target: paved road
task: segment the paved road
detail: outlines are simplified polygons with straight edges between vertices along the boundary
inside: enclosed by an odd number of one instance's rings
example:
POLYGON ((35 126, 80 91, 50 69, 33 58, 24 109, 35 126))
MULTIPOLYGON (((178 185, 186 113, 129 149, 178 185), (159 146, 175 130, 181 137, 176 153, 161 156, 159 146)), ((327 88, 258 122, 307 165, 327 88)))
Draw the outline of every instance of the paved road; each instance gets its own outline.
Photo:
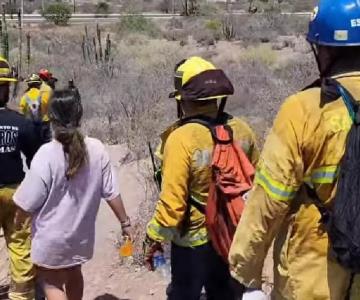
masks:
MULTIPOLYGON (((132 16, 130 15, 136 16, 133 14, 107 14, 109 15, 101 14, 73 14, 71 18, 70 23, 75 24, 90 23, 95 21, 101 23, 106 23, 117 22, 121 17, 132 16)), ((182 18, 181 14, 174 14, 152 13, 142 13, 141 15, 146 18, 157 19, 161 19, 182 18)), ((25 14, 23 20, 24 23, 33 24, 42 23, 46 21, 40 14, 25 14)), ((290 15, 305 16, 309 16, 312 14, 309 12, 298 12, 292 13, 284 12, 280 15, 290 15)), ((241 11, 236 11, 231 13, 234 15, 249 15, 249 13, 241 11)), ((14 19, 11 19, 10 15, 5 16, 9 22, 17 22, 17 18, 14 14, 14 19)), ((258 15, 262 13, 257 13, 258 15)))

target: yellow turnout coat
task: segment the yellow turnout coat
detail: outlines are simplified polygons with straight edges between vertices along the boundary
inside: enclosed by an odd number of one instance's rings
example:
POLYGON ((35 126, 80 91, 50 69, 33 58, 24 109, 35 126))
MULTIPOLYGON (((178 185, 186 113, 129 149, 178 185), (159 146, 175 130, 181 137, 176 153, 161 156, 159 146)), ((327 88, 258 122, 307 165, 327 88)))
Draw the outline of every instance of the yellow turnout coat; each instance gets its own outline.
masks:
MULTIPOLYGON (((320 106, 321 92, 320 88, 315 87, 293 95, 283 104, 274 122, 273 127, 267 138, 259 163, 255 181, 255 187, 251 193, 235 236, 229 257, 232 274, 237 280, 249 287, 257 288, 261 287, 261 272, 267 252, 275 236, 274 253, 274 283, 273 300, 344 300, 349 287, 350 273, 333 260, 328 253, 329 242, 327 234, 319 223, 320 214, 304 189, 304 183, 312 184, 323 202, 329 205, 334 196, 338 167, 344 152, 346 138, 351 125, 349 114, 341 98, 320 106)), ((352 93, 355 99, 360 99, 360 73, 338 75, 337 80, 352 93)), ((351 299, 360 299, 360 291, 358 287, 358 278, 355 277, 351 299)))

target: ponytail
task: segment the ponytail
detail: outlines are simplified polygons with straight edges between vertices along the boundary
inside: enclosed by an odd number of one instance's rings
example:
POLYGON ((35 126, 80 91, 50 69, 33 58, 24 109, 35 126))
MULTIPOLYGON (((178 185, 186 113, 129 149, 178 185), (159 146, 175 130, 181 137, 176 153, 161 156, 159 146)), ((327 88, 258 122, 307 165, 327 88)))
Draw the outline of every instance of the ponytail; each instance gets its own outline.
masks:
POLYGON ((65 175, 68 180, 73 178, 81 168, 87 161, 88 157, 86 146, 84 141, 84 137, 78 129, 68 129, 59 127, 55 129, 55 137, 63 146, 64 153, 67 154, 68 166, 65 175))
POLYGON ((79 130, 81 117, 83 112, 79 91, 75 88, 62 90, 55 90, 51 103, 50 116, 55 133, 55 139, 61 143, 68 162, 68 166, 65 175, 68 180, 72 179, 77 173, 88 161, 88 155, 84 137, 79 130))

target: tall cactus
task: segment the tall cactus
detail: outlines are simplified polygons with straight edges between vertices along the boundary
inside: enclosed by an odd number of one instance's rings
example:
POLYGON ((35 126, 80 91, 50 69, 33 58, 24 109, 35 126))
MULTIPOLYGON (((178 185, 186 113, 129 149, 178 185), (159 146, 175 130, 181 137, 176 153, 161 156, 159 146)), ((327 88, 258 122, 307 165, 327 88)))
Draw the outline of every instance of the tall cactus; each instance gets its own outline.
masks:
POLYGON ((96 46, 96 39, 97 38, 93 37, 94 54, 96 64, 98 64, 98 58, 99 60, 97 51, 96 46))
POLYGON ((20 9, 19 8, 18 15, 18 29, 19 33, 18 36, 18 40, 19 58, 18 56, 19 67, 18 72, 19 70, 19 76, 23 75, 22 74, 22 51, 23 47, 22 47, 23 42, 22 31, 22 13, 20 9))
POLYGON ((1 31, 1 50, 2 56, 7 59, 9 58, 9 35, 7 29, 6 17, 5 12, 6 14, 6 8, 5 4, 2 4, 2 12, 1 31))
POLYGON ((222 26, 223 36, 224 36, 226 40, 231 40, 235 38, 236 34, 232 19, 228 17, 223 20, 222 21, 222 26))
POLYGON ((85 26, 85 34, 82 39, 81 45, 84 62, 92 64, 94 61, 96 64, 103 63, 109 63, 111 55, 111 44, 112 44, 109 33, 108 35, 107 33, 105 48, 103 51, 101 27, 98 24, 96 27, 96 37, 90 38, 89 33, 87 26, 85 26))
POLYGON ((31 37, 30 33, 27 33, 26 36, 27 44, 26 55, 27 69, 27 73, 30 73, 31 56, 31 37))
POLYGON ((110 61, 111 51, 111 43, 110 34, 107 34, 106 42, 105 57, 105 62, 109 62, 110 61))
POLYGON ((101 30, 99 26, 99 24, 97 24, 96 29, 98 41, 99 47, 99 58, 101 62, 103 59, 103 51, 102 47, 101 34, 101 30))

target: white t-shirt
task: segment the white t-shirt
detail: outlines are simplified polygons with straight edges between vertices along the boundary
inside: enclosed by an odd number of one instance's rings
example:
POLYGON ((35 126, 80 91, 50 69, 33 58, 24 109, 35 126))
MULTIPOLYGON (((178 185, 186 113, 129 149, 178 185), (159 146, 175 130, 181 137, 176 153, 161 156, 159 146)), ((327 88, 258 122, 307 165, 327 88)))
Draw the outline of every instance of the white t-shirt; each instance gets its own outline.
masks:
POLYGON ((111 166, 110 160, 103 144, 98 140, 86 137, 85 142, 88 153, 88 162, 78 172, 73 179, 67 180, 65 176, 67 165, 62 145, 55 140, 42 146, 36 154, 32 162, 31 167, 22 183, 14 196, 15 203, 24 210, 32 214, 32 243, 31 256, 34 264, 49 268, 63 268, 81 264, 92 258, 95 238, 95 222, 101 199, 111 200, 119 195, 119 191, 114 170, 111 166))

